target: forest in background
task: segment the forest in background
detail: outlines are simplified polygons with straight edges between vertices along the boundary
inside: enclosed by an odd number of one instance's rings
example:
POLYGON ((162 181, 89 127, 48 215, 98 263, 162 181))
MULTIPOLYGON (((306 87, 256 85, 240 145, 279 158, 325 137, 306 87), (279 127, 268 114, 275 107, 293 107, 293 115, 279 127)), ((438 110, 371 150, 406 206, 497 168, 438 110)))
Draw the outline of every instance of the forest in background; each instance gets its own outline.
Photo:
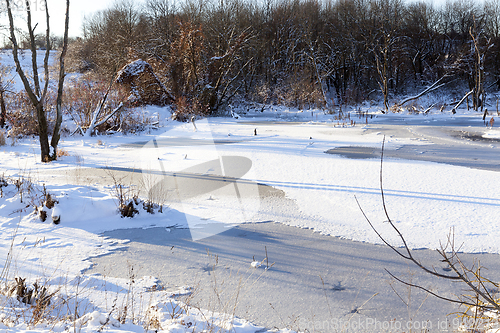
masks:
POLYGON ((259 2, 243 0, 188 0, 181 4, 171 0, 147 0, 140 6, 129 0, 121 0, 85 19, 82 29, 84 37, 73 40, 69 48, 68 63, 74 71, 91 72, 105 78, 114 76, 122 66, 136 59, 146 60, 173 97, 176 109, 202 114, 218 114, 235 97, 258 103, 278 103, 302 108, 317 107, 332 109, 373 99, 383 101, 385 111, 389 110, 391 98, 416 93, 435 83, 434 88, 447 87, 452 99, 459 100, 468 92, 475 110, 482 107, 486 92, 497 91, 500 86, 500 0, 488 0, 480 4, 473 0, 450 0, 440 7, 424 1, 410 2, 399 0, 267 0, 259 2))

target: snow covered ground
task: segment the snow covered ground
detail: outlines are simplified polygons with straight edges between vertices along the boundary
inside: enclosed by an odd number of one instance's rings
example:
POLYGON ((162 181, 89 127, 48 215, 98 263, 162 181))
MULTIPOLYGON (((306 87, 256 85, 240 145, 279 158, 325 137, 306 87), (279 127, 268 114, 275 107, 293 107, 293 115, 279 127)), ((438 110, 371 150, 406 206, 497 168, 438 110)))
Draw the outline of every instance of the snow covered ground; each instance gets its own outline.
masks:
MULTIPOLYGON (((258 196, 251 193, 242 201, 244 214, 223 215, 214 218, 216 210, 231 211, 235 198, 212 191, 200 195, 193 201, 172 202, 164 212, 151 215, 142 210, 135 218, 121 218, 117 212, 117 205, 112 184, 78 175, 102 172, 107 167, 113 170, 138 170, 145 167, 145 156, 160 159, 169 172, 178 172, 211 160, 217 155, 246 157, 252 161, 251 170, 239 180, 269 185, 285 191, 287 197, 296 201, 306 219, 297 220, 285 214, 278 218, 281 222, 315 230, 325 234, 359 241, 381 243, 363 218, 355 200, 355 195, 367 214, 391 241, 398 242, 396 235, 387 228, 381 207, 379 184, 380 159, 351 159, 325 153, 329 148, 351 146, 380 147, 384 137, 379 134, 362 134, 371 126, 339 127, 332 126, 331 116, 320 115, 321 121, 296 124, 273 124, 274 118, 259 119, 259 123, 223 118, 210 119, 207 123, 197 122, 198 132, 189 124, 180 124, 168 120, 168 110, 149 109, 143 112, 160 112, 165 128, 135 136, 116 136, 97 137, 84 141, 79 137, 64 138, 60 146, 70 154, 50 164, 39 162, 38 142, 34 139, 19 140, 14 146, 1 147, 2 171, 10 178, 30 177, 39 187, 41 183, 59 202, 56 206, 61 217, 60 225, 41 221, 24 200, 22 204, 14 184, 4 188, 4 196, 0 201, 1 258, 8 258, 11 242, 15 234, 9 277, 20 276, 32 281, 39 280, 57 290, 62 278, 68 288, 90 264, 87 258, 109 252, 122 245, 115 240, 99 237, 100 232, 122 228, 185 226, 196 227, 188 216, 199 216, 199 223, 214 221, 232 225, 258 218, 258 196), (212 141, 220 144, 184 145, 168 144, 161 149, 140 145, 155 139, 161 143, 170 138, 186 138, 203 132, 203 126, 210 128, 212 141), (229 138, 231 143, 221 144, 229 138)), ((500 173, 436 163, 391 159, 384 162, 384 188, 390 214, 413 248, 438 248, 453 227, 456 244, 462 244, 461 251, 500 253, 500 228, 496 220, 500 213, 500 196, 497 189, 500 173)), ((96 301, 102 299, 98 286, 112 284, 126 296, 129 281, 110 281, 98 276, 83 276, 79 282, 96 291, 85 295, 86 301, 102 315, 111 312, 111 300, 105 306, 96 301)), ((394 149, 403 144, 416 144, 415 140, 386 137, 386 149, 394 149)), ((102 318, 92 312, 83 328, 91 332, 102 318)), ((136 289, 152 287, 155 278, 148 277, 136 282, 136 289)), ((150 292, 153 304, 164 304, 165 293, 150 292)), ((123 330, 134 330, 130 324, 121 326, 123 330)), ((77 291, 69 290, 66 295, 77 296, 77 291)))
MULTIPOLYGON (((40 163, 38 140, 28 138, 0 147, 1 172, 10 185, 2 187, 0 202, 0 257, 5 259, 3 278, 23 277, 31 284, 37 281, 55 293, 48 313, 36 328, 36 312, 13 297, 0 296, 0 329, 23 332, 72 331, 93 332, 103 326, 109 332, 121 331, 142 332, 146 328, 175 332, 188 331, 202 332, 211 323, 218 329, 234 328, 235 332, 254 332, 260 329, 246 321, 187 307, 169 291, 161 290, 153 277, 132 277, 128 280, 84 275, 92 257, 105 254, 122 246, 125 242, 101 237, 100 232, 122 228, 140 228, 182 226, 195 230, 199 224, 222 223, 228 226, 259 219, 259 196, 252 184, 265 184, 282 190, 297 203, 303 215, 299 220, 285 213, 276 217, 279 222, 314 230, 323 234, 371 243, 382 243, 364 219, 354 197, 389 241, 398 244, 399 240, 387 223, 382 209, 379 182, 380 158, 354 159, 324 153, 329 149, 350 146, 380 148, 384 139, 383 133, 369 130, 380 124, 391 124, 400 120, 402 115, 383 115, 374 107, 364 105, 361 111, 368 111, 377 118, 356 119, 356 109, 351 110, 351 118, 359 123, 352 127, 350 120, 338 120, 320 110, 304 111, 272 106, 265 111, 235 109, 240 118, 215 118, 189 123, 171 122, 169 108, 148 107, 136 111, 160 121, 161 128, 130 136, 119 135, 84 138, 78 136, 62 138, 59 146, 68 154, 51 163, 40 163), (138 174, 134 183, 122 183, 126 188, 144 193, 160 183, 165 175, 201 174, 208 177, 237 176, 234 187, 208 188, 196 193, 196 180, 179 186, 167 196, 163 213, 149 214, 143 210, 133 218, 121 218, 118 213, 114 186, 108 176, 120 177, 121 173, 138 174), (54 214, 62 216, 59 225, 41 221, 30 200, 41 195, 43 187, 58 200, 54 214), (13 182, 28 179, 35 185, 22 191, 13 182), (251 163, 243 171, 238 163, 226 163, 232 156, 251 163)), ((500 173, 445 164, 397 159, 384 159, 384 189, 389 214, 412 248, 439 248, 452 230, 460 251, 500 253, 500 195, 498 188, 500 173)), ((455 120, 467 124, 482 123, 480 116, 461 109, 456 115, 438 113, 427 116, 404 114, 406 124, 429 122, 446 126, 455 120)), ((425 146, 431 144, 428 140, 385 136, 385 149, 392 150, 408 144, 425 146)), ((483 138, 500 139, 500 130, 483 128, 483 138)), ((175 294, 188 295, 191 289, 186 285, 175 294)), ((498 147, 491 146, 492 153, 498 154, 498 147)))

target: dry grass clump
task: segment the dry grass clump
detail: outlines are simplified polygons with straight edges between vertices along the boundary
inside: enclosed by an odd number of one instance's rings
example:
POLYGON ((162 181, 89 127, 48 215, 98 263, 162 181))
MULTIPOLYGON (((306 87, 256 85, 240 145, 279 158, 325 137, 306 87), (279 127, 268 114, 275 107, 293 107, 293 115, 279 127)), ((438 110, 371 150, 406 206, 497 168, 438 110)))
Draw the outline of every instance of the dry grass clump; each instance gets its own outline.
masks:
POLYGON ((57 151, 57 158, 60 158, 64 156, 70 156, 69 152, 61 148, 60 147, 57 151))
MULTIPOLYGON (((42 195, 42 201, 40 205, 35 207, 39 214, 40 220, 45 223, 49 211, 54 208, 55 205, 59 203, 59 202, 55 197, 55 196, 51 194, 46 190, 45 186, 43 186, 42 195)), ((56 219, 55 220, 53 216, 53 222, 58 225, 60 221, 60 217, 56 217, 56 219)))
POLYGON ((18 301, 33 307, 33 315, 40 318, 42 314, 51 303, 51 299, 55 293, 49 293, 47 288, 45 286, 41 286, 38 282, 33 283, 32 287, 26 284, 26 280, 20 277, 16 277, 14 283, 11 284, 9 290, 9 295, 15 295, 18 301))
MULTIPOLYGON (((131 218, 140 213, 140 211, 145 211, 151 214, 159 213, 163 213, 163 209, 166 198, 167 192, 162 188, 160 183, 147 190, 147 198, 144 200, 139 197, 140 189, 131 185, 124 185, 124 177, 119 177, 109 168, 107 172, 113 183, 111 193, 114 197, 116 201, 117 207, 121 217, 127 217, 131 218)), ((145 188, 144 181, 140 185, 145 188)))
POLYGON ((14 178, 6 178, 7 184, 11 184, 14 185, 15 191, 15 195, 19 196, 21 203, 26 203, 28 206, 37 207, 41 200, 41 193, 40 189, 32 180, 30 176, 23 176, 25 175, 14 178))
POLYGON ((118 202, 118 210, 120 213, 121 217, 133 217, 140 212, 140 208, 150 214, 163 213, 164 203, 157 203, 149 198, 147 200, 143 200, 139 197, 137 193, 131 194, 129 193, 133 192, 130 187, 125 186, 121 184, 115 184, 114 187, 114 195, 118 202))
POLYGON ((26 278, 16 277, 9 283, 5 283, 0 293, 6 304, 5 306, 9 307, 9 311, 3 314, 0 320, 5 326, 13 327, 18 324, 23 323, 32 328, 43 323, 53 323, 62 319, 54 315, 56 308, 61 306, 60 302, 53 302, 61 288, 56 288, 50 291, 48 287, 41 284, 38 280, 32 284, 26 283, 26 278))
MULTIPOLYGON (((14 212, 18 213, 22 213, 32 208, 42 222, 45 222, 51 209, 53 209, 55 205, 59 203, 55 196, 51 194, 46 190, 45 185, 41 186, 34 182, 29 175, 23 175, 16 177, 8 177, 4 175, 0 175, 0 199, 6 196, 11 197, 18 197, 19 201, 23 204, 23 208, 14 212)), ((53 222, 58 225, 58 219, 53 222)))
POLYGON ((139 204, 138 193, 134 190, 132 186, 123 185, 123 181, 125 177, 118 177, 111 169, 107 169, 107 174, 111 179, 113 183, 111 193, 115 198, 117 205, 118 210, 120 213, 121 217, 127 217, 131 218, 140 212, 136 208, 139 204))

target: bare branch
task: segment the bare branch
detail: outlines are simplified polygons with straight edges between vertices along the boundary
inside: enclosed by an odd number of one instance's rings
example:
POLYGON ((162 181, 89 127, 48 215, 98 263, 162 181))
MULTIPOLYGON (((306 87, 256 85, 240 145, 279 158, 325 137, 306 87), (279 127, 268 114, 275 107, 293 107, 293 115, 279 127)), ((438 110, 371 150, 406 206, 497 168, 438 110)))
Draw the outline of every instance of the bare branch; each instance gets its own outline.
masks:
POLYGON ((62 100, 64 84, 65 76, 65 59, 67 51, 68 45, 69 18, 69 11, 70 1, 66 0, 65 28, 63 40, 63 46, 60 57, 59 62, 59 76, 57 96, 56 103, 56 121, 51 141, 51 145, 54 149, 55 154, 59 142, 60 136, 60 129, 62 122, 62 100))
POLYGON ((100 121, 95 124, 94 127, 94 128, 99 126, 105 123, 106 122, 118 112, 122 109, 123 105, 123 103, 120 103, 113 111, 100 121))
POLYGON ((474 89, 470 91, 466 94, 464 96, 453 108, 452 111, 453 112, 465 101, 467 97, 471 95, 473 92, 474 94, 474 89))
MULTIPOLYGON (((418 267, 431 274, 439 277, 458 280, 460 278, 439 273, 434 269, 430 269, 422 265, 419 261, 414 258, 405 238, 399 230, 395 225, 389 215, 387 209, 383 187, 383 162, 385 142, 385 136, 384 136, 381 153, 380 176, 380 188, 383 208, 387 221, 396 232, 401 240, 403 244, 406 255, 402 253, 393 246, 391 244, 390 246, 394 251, 404 258, 411 261, 417 265, 418 267)), ((387 243, 377 231, 377 235, 387 244, 387 243)), ((375 229, 371 223, 372 229, 375 229)))
POLYGON ((9 21, 10 39, 12 43, 13 47, 12 51, 14 60, 16 66, 16 70, 30 99, 35 106, 38 102, 38 99, 33 91, 21 65, 18 54, 19 52, 19 48, 15 34, 15 29, 10 0, 6 0, 7 6, 7 10, 9 21))
POLYGON ((36 53, 37 55, 36 47, 34 31, 36 27, 32 28, 32 23, 31 8, 30 1, 26 0, 25 3, 26 3, 27 21, 31 52, 32 60, 32 64, 33 78, 35 89, 35 93, 38 99, 41 97, 40 90, 40 85, 38 71, 37 58, 36 53))
POLYGON ((399 103, 399 106, 401 106, 408 102, 419 98, 428 93, 438 89, 446 85, 447 83, 438 84, 442 81, 442 80, 449 76, 445 75, 421 92, 415 96, 409 97, 399 103))
MULTIPOLYGON (((431 295, 443 300, 450 302, 455 303, 462 305, 472 306, 476 306, 476 304, 463 301, 464 300, 458 300, 445 297, 438 294, 426 288, 419 285, 407 282, 397 277, 389 271, 386 268, 385 271, 393 278, 397 281, 405 285, 416 288, 420 289, 431 295)), ((490 309, 494 309, 492 308, 487 308, 490 309)))
POLYGON ((49 67, 48 65, 51 47, 50 42, 50 29, 48 5, 46 4, 45 3, 46 21, 46 39, 45 37, 46 44, 46 50, 44 58, 44 81, 45 79, 43 91, 40 100, 42 104, 43 104, 46 98, 49 82, 49 67))
POLYGON ((496 287, 499 285, 481 276, 481 266, 473 264, 471 268, 465 266, 458 256, 454 244, 454 240, 452 231, 448 237, 446 246, 441 245, 441 248, 437 251, 443 259, 442 261, 448 264, 455 275, 449 275, 438 273, 435 269, 431 269, 425 266, 415 259, 403 235, 394 224, 388 214, 383 187, 383 161, 385 140, 384 136, 382 147, 380 173, 380 187, 383 209, 388 222, 396 232, 403 243, 405 254, 388 242, 378 231, 362 209, 357 199, 356 201, 364 217, 380 239, 401 257, 412 262, 418 267, 424 271, 434 276, 450 280, 460 281, 466 284, 470 289, 476 295, 474 299, 462 295, 463 299, 453 299, 442 296, 424 287, 403 281, 395 276, 390 272, 386 270, 394 279, 408 286, 414 287, 425 291, 429 294, 447 301, 472 307, 478 307, 484 310, 493 310, 500 311, 500 303, 492 297, 486 285, 488 283, 496 287), (446 249, 450 246, 451 255, 447 254, 446 249), (476 300, 474 303, 468 300, 476 300))
MULTIPOLYGON (((113 83, 115 80, 116 74, 113 74, 111 78, 109 85, 104 96, 98 104, 95 110, 94 111, 91 122, 85 133, 85 136, 91 136, 94 130, 97 125, 99 117, 106 103, 107 98, 111 90, 113 83)), ((121 105, 118 107, 121 108, 121 105)))

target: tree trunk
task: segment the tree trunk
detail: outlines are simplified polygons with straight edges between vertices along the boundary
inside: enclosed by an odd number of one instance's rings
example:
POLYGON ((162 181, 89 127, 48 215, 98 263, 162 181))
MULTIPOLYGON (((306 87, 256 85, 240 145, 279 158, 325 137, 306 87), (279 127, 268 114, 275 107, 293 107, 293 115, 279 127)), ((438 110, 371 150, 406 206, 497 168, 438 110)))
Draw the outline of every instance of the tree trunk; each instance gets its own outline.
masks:
MULTIPOLYGON (((13 56, 16 66, 16 70, 31 101, 36 110, 38 122, 39 138, 41 150, 41 162, 49 162, 57 158, 57 154, 56 150, 59 139, 60 124, 62 120, 61 109, 62 97, 62 88, 64 76, 64 60, 65 50, 63 50, 62 61, 62 65, 60 69, 60 78, 59 83, 56 126, 54 132, 56 138, 52 140, 52 152, 50 149, 49 143, 47 122, 44 105, 47 94, 49 79, 49 72, 48 63, 50 51, 50 41, 49 39, 50 33, 49 10, 45 2, 46 26, 46 49, 44 61, 45 81, 43 91, 41 91, 36 58, 36 50, 34 29, 31 24, 31 10, 29 1, 26 1, 27 13, 27 21, 32 59, 32 70, 35 89, 34 92, 27 77, 21 66, 18 55, 19 48, 16 40, 14 22, 10 0, 6 0, 7 10, 9 21, 10 39, 13 46, 13 56)), ((69 17, 69 5, 70 1, 66 0, 65 42, 65 48, 67 44, 67 40, 69 17)))
POLYGON ((53 149, 53 154, 52 158, 55 159, 57 158, 57 148, 60 138, 60 129, 62 121, 62 99, 64 82, 65 74, 65 58, 67 50, 68 42, 69 13, 69 0, 66 0, 66 8, 65 29, 63 43, 63 48, 60 57, 59 79, 57 96, 56 105, 56 121, 51 141, 51 146, 53 149))
POLYGON ((6 108, 4 99, 4 95, 5 91, 4 92, 3 88, 0 88, 0 111, 1 109, 0 116, 0 127, 3 128, 5 127, 6 123, 6 108))
POLYGON ((36 106, 39 134, 39 138, 41 150, 41 162, 49 162, 52 158, 50 154, 47 124, 44 107, 42 103, 38 103, 36 106))
POLYGON ((386 113, 390 112, 389 111, 388 93, 388 90, 387 81, 384 81, 383 95, 384 99, 384 108, 386 113))

